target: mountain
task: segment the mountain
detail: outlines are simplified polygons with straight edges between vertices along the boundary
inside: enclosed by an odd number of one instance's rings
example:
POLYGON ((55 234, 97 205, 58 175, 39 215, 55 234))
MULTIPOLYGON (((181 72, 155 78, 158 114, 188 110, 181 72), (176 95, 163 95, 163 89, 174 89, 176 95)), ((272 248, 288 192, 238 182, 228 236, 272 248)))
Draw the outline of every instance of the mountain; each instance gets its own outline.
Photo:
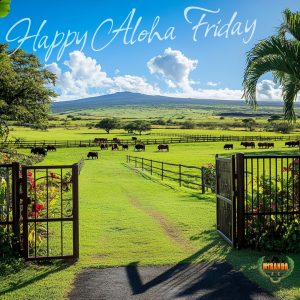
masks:
MULTIPOLYGON (((180 98, 176 98, 161 96, 153 96, 136 93, 126 92, 118 92, 118 93, 83 99, 78 100, 66 101, 58 101, 53 103, 52 108, 54 113, 78 110, 94 109, 112 106, 123 106, 127 105, 142 106, 175 105, 183 104, 190 105, 218 106, 246 106, 245 101, 241 100, 218 100, 202 99, 180 98)), ((278 101, 259 101, 260 106, 282 106, 282 102, 278 101)))

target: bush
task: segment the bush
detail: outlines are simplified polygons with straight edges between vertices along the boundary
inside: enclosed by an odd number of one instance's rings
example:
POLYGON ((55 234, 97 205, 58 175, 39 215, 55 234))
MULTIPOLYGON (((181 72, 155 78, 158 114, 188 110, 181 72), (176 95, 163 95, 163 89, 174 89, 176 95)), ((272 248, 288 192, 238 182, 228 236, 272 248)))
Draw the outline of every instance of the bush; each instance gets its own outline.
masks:
POLYGON ((272 125, 273 129, 274 132, 278 132, 284 134, 288 134, 292 132, 294 127, 290 124, 286 122, 283 122, 279 123, 275 123, 272 125))
POLYGON ((185 122, 181 125, 181 129, 194 129, 196 126, 197 125, 193 122, 191 121, 187 121, 185 122))

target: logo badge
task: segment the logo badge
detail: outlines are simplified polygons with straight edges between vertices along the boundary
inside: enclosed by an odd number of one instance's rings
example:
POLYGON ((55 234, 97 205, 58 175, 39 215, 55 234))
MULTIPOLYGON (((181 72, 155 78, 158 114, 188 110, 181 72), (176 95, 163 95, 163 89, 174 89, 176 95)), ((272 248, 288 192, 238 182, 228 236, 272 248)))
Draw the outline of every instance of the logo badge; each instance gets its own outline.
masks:
POLYGON ((10 12, 10 8, 11 0, 0 0, 0 18, 6 17, 9 13, 10 12))
POLYGON ((263 276, 268 277, 272 283, 278 283, 285 278, 286 278, 292 274, 294 267, 294 262, 290 257, 286 256, 262 256, 258 261, 258 268, 260 272, 263 276))

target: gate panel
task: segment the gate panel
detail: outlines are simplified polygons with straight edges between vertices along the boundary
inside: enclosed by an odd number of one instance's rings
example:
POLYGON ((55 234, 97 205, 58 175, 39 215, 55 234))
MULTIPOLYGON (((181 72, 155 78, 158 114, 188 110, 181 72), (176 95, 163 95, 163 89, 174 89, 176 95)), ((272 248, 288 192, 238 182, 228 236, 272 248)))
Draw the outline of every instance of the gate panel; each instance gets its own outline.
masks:
POLYGON ((77 259, 79 255, 78 208, 78 164, 71 166, 34 166, 22 168, 23 220, 23 248, 25 260, 38 260, 58 258, 65 258, 77 259))
POLYGON ((236 227, 235 216, 236 214, 235 209, 236 205, 235 196, 235 158, 234 156, 230 158, 221 158, 217 157, 216 162, 216 173, 217 179, 216 194, 217 198, 216 202, 217 208, 217 230, 222 237, 229 243, 234 246, 235 244, 235 237, 236 227))
POLYGON ((14 234, 15 238, 15 246, 16 250, 19 250, 19 215, 20 213, 17 198, 18 193, 19 189, 19 164, 17 163, 6 165, 0 165, 0 225, 6 233, 10 234, 14 234))

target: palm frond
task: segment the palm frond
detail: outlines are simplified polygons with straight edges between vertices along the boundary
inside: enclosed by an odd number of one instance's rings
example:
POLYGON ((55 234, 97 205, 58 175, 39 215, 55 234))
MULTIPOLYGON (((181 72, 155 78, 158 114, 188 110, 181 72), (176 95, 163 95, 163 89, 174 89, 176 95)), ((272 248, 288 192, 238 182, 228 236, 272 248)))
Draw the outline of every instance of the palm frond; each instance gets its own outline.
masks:
POLYGON ((296 40, 300 41, 300 12, 293 12, 289 9, 286 9, 283 14, 284 14, 284 20, 283 24, 279 27, 279 36, 285 36, 287 32, 288 33, 291 34, 296 40))

